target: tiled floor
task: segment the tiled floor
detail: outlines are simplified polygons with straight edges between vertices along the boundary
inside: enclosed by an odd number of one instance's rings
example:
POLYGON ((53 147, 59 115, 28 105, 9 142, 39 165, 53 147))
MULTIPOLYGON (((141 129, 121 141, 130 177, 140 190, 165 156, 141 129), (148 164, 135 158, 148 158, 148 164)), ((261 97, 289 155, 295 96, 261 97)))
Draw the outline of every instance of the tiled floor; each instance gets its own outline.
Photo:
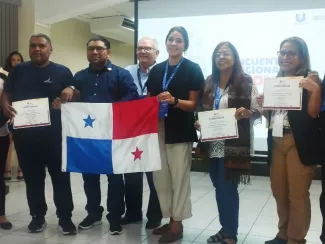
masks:
MULTIPOLYGON (((47 216, 48 227, 44 233, 38 234, 31 234, 27 233, 27 226, 30 220, 25 194, 25 186, 23 182, 14 182, 10 183, 10 193, 7 199, 7 213, 15 228, 8 233, 0 229, 0 244, 104 244, 108 243, 117 244, 121 244, 158 243, 157 238, 144 229, 145 220, 143 224, 126 226, 123 235, 114 237, 108 234, 108 224, 105 219, 102 226, 86 231, 81 232, 77 235, 72 237, 66 237, 61 235, 57 229, 57 219, 55 213, 55 209, 52 198, 52 190, 50 179, 47 178, 46 192, 49 210, 47 216)), ((254 177, 251 185, 240 188, 240 214, 239 243, 252 244, 263 244, 265 240, 273 238, 277 230, 277 218, 275 202, 271 194, 269 178, 254 177)), ((193 210, 193 217, 184 222, 184 240, 177 243, 197 243, 206 243, 207 238, 216 232, 220 228, 213 187, 207 174, 201 173, 192 173, 191 177, 193 210)), ((321 229, 322 219, 320 213, 318 200, 321 188, 320 182, 315 181, 311 188, 312 210, 312 222, 310 230, 307 237, 309 243, 320 243, 319 238, 321 229)), ((74 196, 75 209, 73 215, 73 220, 77 225, 85 216, 85 198, 81 176, 74 173, 72 176, 72 184, 74 196)), ((107 183, 104 175, 101 180, 103 197, 101 201, 105 207, 107 183)), ((145 214, 149 193, 147 184, 145 184, 144 195, 144 203, 143 210, 145 214)))

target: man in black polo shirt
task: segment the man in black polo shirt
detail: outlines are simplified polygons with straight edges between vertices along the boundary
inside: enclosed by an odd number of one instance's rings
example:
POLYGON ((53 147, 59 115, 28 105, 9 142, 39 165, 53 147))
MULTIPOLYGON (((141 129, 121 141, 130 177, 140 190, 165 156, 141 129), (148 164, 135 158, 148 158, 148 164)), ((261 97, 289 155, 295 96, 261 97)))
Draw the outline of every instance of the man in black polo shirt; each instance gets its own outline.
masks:
MULTIPOLYGON (((23 172, 26 184, 27 196, 31 216, 32 220, 28 227, 30 233, 42 232, 46 226, 45 217, 47 211, 47 207, 45 197, 45 179, 46 175, 45 168, 47 167, 52 180, 54 196, 54 200, 57 210, 58 221, 59 228, 64 235, 69 235, 76 234, 76 228, 71 219, 73 208, 73 204, 69 174, 61 172, 61 166, 62 148, 61 143, 62 139, 61 134, 61 116, 60 111, 50 108, 51 126, 17 129, 13 131, 13 137, 20 166, 23 172)), ((12 117, 16 112, 10 104, 12 102, 40 98, 49 98, 49 105, 56 97, 60 96, 62 91, 73 83, 73 76, 71 72, 67 67, 51 62, 49 59, 52 52, 52 47, 50 38, 43 34, 37 34, 30 37, 29 50, 31 61, 18 65, 10 72, 8 82, 5 83, 4 93, 2 99, 2 106, 7 117, 12 117)), ((70 89, 70 99, 74 89, 70 89)))

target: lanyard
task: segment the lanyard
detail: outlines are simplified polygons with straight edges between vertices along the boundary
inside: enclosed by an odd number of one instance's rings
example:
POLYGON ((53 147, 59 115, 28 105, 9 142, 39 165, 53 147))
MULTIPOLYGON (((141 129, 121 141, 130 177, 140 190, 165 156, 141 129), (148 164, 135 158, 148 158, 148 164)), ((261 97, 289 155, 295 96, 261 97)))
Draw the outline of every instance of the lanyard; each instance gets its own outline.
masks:
MULTIPOLYGON (((218 84, 216 89, 215 96, 215 102, 214 106, 215 104, 215 109, 217 109, 218 110, 220 105, 220 101, 222 96, 221 94, 219 85, 218 84)), ((229 81, 228 81, 224 90, 225 92, 226 90, 227 89, 229 85, 229 81)))
POLYGON ((174 77, 183 61, 184 61, 184 57, 181 58, 183 59, 181 59, 176 67, 173 72, 169 79, 167 81, 168 66, 169 64, 167 60, 166 65, 164 76, 163 79, 163 90, 166 91, 167 91, 167 89, 170 83, 174 77))
POLYGON ((139 85, 141 89, 141 94, 142 96, 146 88, 146 81, 144 85, 142 83, 140 72, 140 68, 138 68, 137 71, 137 76, 139 85))

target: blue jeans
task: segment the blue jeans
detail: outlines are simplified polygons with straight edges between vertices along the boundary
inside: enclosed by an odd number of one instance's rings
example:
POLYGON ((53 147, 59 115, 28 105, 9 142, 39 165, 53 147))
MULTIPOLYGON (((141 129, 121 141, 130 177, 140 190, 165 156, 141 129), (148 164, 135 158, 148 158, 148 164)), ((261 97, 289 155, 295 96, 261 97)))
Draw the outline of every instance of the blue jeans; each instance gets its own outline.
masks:
POLYGON ((215 188, 216 194, 216 200, 219 213, 219 220, 224 234, 230 237, 236 237, 238 233, 239 208, 239 202, 238 185, 226 180, 225 177, 225 173, 224 158, 214 158, 210 159, 211 163, 210 170, 209 174, 212 182, 215 188))

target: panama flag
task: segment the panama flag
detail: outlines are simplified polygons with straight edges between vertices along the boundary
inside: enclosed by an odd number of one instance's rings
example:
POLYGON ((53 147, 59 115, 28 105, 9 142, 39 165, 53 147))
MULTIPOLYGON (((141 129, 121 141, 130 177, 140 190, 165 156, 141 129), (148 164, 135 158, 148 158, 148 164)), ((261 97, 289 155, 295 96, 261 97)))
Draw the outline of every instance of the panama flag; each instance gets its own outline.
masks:
POLYGON ((135 172, 144 172, 161 170, 161 163, 158 140, 158 119, 159 103, 155 97, 126 102, 108 103, 71 103, 63 104, 61 109, 62 131, 62 172, 72 172, 102 174, 119 174, 135 172))

